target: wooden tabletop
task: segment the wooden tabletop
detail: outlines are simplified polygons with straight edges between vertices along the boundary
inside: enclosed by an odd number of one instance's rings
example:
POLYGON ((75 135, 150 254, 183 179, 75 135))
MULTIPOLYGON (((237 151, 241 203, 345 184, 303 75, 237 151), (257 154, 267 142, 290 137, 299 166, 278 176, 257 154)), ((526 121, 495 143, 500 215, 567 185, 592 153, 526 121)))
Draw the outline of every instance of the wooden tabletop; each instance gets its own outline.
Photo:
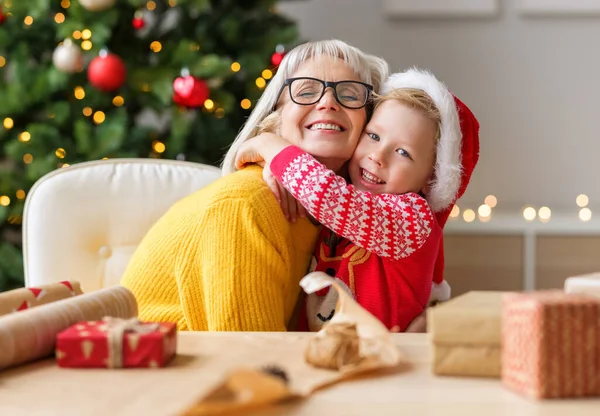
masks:
MULTIPOLYGON (((178 357, 165 369, 128 369, 114 370, 58 368, 52 358, 9 370, 0 373, 0 415, 20 416, 81 415, 174 415, 185 409, 218 383, 228 369, 239 366, 248 351, 260 351, 266 357, 275 356, 276 345, 283 343, 304 343, 308 334, 294 333, 180 333, 178 340, 178 357)), ((394 334, 395 340, 412 365, 410 370, 389 375, 344 382, 315 393, 308 399, 275 407, 255 413, 262 415, 365 415, 369 416, 388 415, 461 415, 508 415, 572 416, 600 415, 600 399, 569 400, 536 402, 525 399, 502 387, 499 380, 471 378, 436 377, 431 374, 429 363, 429 346, 426 334, 394 334)))

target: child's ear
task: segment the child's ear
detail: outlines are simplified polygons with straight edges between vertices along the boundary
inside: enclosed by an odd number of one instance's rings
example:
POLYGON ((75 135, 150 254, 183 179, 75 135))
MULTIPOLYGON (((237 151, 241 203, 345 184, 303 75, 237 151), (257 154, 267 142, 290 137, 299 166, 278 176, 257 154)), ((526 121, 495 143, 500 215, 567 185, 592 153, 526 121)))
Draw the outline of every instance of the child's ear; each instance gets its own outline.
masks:
POLYGON ((423 195, 428 195, 430 190, 431 190, 432 182, 433 178, 432 178, 427 181, 427 183, 421 188, 420 193, 423 195))
POLYGON ((434 184, 435 178, 433 174, 422 188, 421 187, 420 194, 424 196, 430 195, 429 194, 434 184))

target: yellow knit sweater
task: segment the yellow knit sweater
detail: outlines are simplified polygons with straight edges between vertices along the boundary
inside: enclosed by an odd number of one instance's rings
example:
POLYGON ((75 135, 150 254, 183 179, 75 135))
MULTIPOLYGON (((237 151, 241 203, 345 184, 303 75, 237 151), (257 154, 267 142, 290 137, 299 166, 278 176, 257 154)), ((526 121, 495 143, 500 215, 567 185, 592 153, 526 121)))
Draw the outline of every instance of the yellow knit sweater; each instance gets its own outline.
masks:
POLYGON ((180 330, 267 331, 284 331, 293 311, 300 289, 298 285, 300 278, 306 274, 319 230, 304 218, 292 224, 286 220, 273 195, 262 179, 262 168, 252 166, 224 177, 175 204, 149 231, 132 257, 121 283, 133 292, 139 304, 139 318, 144 321, 174 322, 180 330))

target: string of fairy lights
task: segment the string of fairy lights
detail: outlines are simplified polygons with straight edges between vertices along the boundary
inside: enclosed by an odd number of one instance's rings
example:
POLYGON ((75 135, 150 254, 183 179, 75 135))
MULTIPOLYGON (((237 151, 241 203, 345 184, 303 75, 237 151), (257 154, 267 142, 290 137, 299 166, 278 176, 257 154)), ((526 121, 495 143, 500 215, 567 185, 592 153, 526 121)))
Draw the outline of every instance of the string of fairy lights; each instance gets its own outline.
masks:
MULTIPOLYGON (((467 223, 471 223, 477 221, 484 223, 491 221, 493 211, 498 202, 497 197, 493 195, 489 195, 484 198, 484 203, 478 207, 476 211, 474 209, 468 208, 461 212, 461 209, 457 203, 451 211, 450 218, 454 220, 462 220, 467 223)), ((522 211, 522 216, 526 221, 531 222, 537 219, 543 223, 549 223, 552 217, 552 212, 549 207, 545 206, 537 208, 528 204, 522 211)), ((578 217, 581 222, 589 222, 592 218, 592 212, 589 206, 589 197, 584 194, 580 194, 576 197, 575 202, 578 208, 578 217)))

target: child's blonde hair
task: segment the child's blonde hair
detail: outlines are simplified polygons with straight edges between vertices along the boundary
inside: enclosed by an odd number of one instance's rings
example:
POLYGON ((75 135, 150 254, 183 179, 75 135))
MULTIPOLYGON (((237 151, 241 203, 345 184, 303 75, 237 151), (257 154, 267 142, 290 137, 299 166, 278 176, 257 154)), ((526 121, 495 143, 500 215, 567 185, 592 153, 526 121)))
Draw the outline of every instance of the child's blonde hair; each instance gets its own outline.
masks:
POLYGON ((374 111, 384 102, 392 100, 398 101, 406 105, 412 109, 420 112, 426 116, 435 126, 435 131, 434 140, 437 145, 440 135, 441 115, 440 111, 431 97, 424 91, 420 89, 406 88, 395 88, 383 94, 374 94, 374 111))
POLYGON ((263 119, 258 126, 257 135, 264 133, 273 133, 281 136, 281 117, 279 111, 274 111, 263 119))

